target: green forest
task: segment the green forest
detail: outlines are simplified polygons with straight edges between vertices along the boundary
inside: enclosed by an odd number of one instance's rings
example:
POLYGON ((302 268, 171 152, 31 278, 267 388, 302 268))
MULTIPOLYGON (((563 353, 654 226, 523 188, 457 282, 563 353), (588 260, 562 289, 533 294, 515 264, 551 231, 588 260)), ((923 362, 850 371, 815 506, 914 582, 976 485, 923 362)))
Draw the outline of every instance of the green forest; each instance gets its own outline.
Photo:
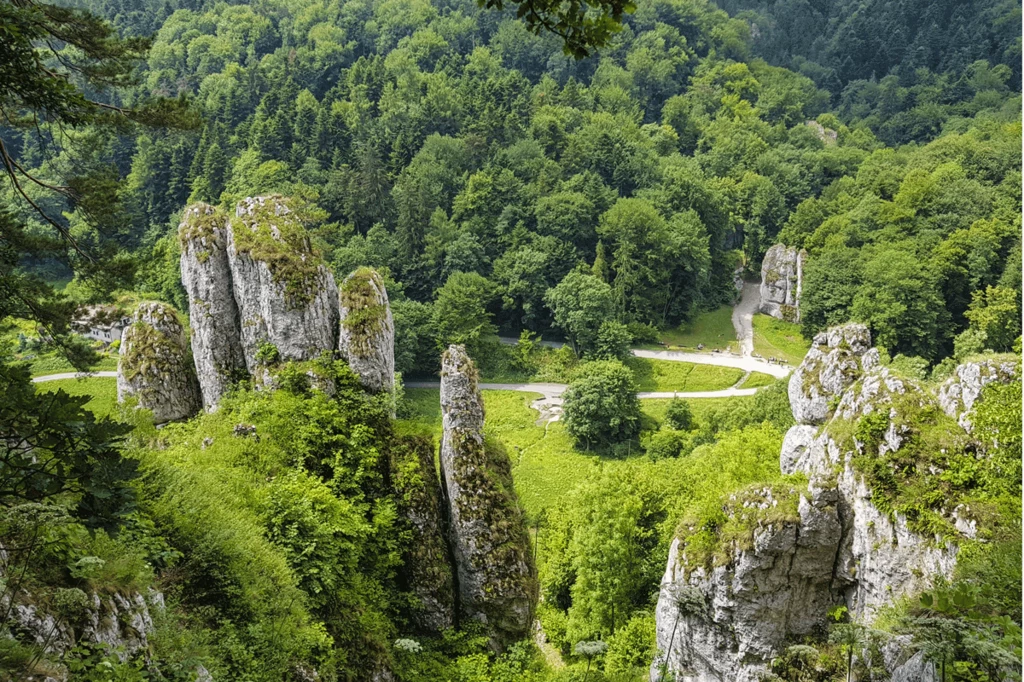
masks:
POLYGON ((0 0, 0 591, 0 681, 667 682, 890 680, 889 642, 930 671, 924 681, 1021 680, 1021 5, 1011 0, 861 1, 553 0, 0 0), (753 646, 742 673, 676 654, 714 629, 721 661, 745 650, 743 627, 723 625, 721 612, 742 612, 693 576, 737 570, 765 528, 798 528, 817 489, 844 489, 844 476, 857 477, 879 521, 921 540, 922 567, 867 611, 856 568, 842 578, 833 551, 830 600, 809 628, 786 621, 785 642, 753 646), (260 338, 211 405, 199 359, 197 297, 185 271, 196 236, 264 262, 296 308, 315 305, 317 281, 329 276, 341 303, 341 343, 295 359, 284 343, 260 338), (493 554, 523 565, 529 627, 502 641, 507 613, 468 617, 455 511, 428 529, 422 509, 458 509, 444 448, 478 456, 485 524, 512 537, 493 554), (799 320, 746 311, 749 339, 741 338, 745 301, 767 282, 765 254, 777 244, 797 250, 799 320), (452 344, 469 353, 471 386, 483 388, 479 442, 453 437, 446 393, 452 344), (192 372, 194 410, 187 419, 156 420, 154 405, 124 395, 146 373, 192 372), (394 350, 384 391, 372 390, 344 346, 390 330, 394 350), (779 470, 796 432, 813 427, 815 436, 854 454, 820 469, 779 470), (274 224, 249 237, 243 207, 250 197, 270 197, 279 208, 251 219, 274 224), (386 288, 382 307, 351 313, 354 285, 386 288), (454 592, 454 617, 440 627, 429 618, 442 591, 454 592), (852 322, 871 336, 864 349, 855 344, 831 331, 852 322), (801 403, 815 398, 826 417, 803 420, 801 403), (169 324, 170 336, 141 337, 142 324, 169 324), (688 585, 666 597, 677 564, 688 585), (116 329, 115 339, 81 335, 90 329, 116 329))

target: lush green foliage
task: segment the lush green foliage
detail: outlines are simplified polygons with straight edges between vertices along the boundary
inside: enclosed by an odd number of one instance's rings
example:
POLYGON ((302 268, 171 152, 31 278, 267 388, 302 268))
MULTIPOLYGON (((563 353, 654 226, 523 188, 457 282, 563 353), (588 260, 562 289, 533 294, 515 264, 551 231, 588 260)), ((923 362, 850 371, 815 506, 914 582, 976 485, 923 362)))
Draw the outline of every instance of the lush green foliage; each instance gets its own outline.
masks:
POLYGON ((628 368, 616 361, 598 361, 582 365, 564 395, 564 413, 566 429, 579 445, 588 448, 601 448, 628 441, 638 433, 640 424, 640 406, 636 396, 637 388, 632 375, 628 368))

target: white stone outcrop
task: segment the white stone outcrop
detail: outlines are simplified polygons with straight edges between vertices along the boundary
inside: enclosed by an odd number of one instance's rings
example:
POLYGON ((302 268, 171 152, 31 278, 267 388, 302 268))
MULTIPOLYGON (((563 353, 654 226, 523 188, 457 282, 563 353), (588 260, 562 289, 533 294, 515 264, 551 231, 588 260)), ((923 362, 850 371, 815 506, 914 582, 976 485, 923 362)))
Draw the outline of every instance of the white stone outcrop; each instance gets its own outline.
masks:
POLYGON ((492 650, 501 651, 509 644, 529 635, 537 587, 530 559, 528 538, 512 485, 510 463, 506 454, 497 443, 484 442, 484 407, 478 384, 477 370, 462 345, 451 345, 442 357, 440 398, 443 424, 443 435, 440 453, 441 472, 449 519, 450 539, 462 618, 483 623, 488 633, 492 650))
MULTIPOLYGON (((778 514, 748 515, 749 504, 737 505, 735 497, 722 506, 734 530, 725 537, 736 538, 735 528, 751 528, 753 542, 748 545, 721 539, 712 560, 688 555, 685 528, 673 544, 656 611, 658 650, 665 653, 652 664, 651 680, 666 679, 666 672, 689 682, 755 681, 792 641, 824 631, 829 605, 844 604, 859 621, 870 624, 882 606, 933 587, 936 577, 951 579, 957 564, 958 542, 978 536, 978 524, 968 505, 952 501, 931 511, 947 521, 944 537, 927 534, 898 511, 884 511, 865 467, 875 457, 890 460, 906 448, 920 448, 921 429, 960 429, 986 383, 1014 380, 1015 366, 984 359, 963 365, 934 393, 919 382, 897 376, 881 364, 877 350, 869 349, 870 337, 863 325, 844 325, 816 336, 812 350, 792 377, 789 389, 793 414, 798 423, 787 432, 780 453, 780 470, 786 474, 804 474, 810 481, 799 502, 799 519, 778 514)), ((887 644, 884 666, 893 679, 934 681, 934 669, 906 641, 887 644)), ((915 475, 941 476, 941 469, 930 467, 915 475)))
MULTIPOLYGON (((798 368, 794 372, 787 389, 794 418, 800 424, 816 425, 824 423, 828 417, 831 400, 838 398, 848 386, 854 383, 863 373, 862 358, 869 350, 871 342, 870 332, 866 326, 861 324, 848 324, 821 332, 814 337, 811 348, 798 368)), ((869 356, 869 365, 874 362, 874 356, 869 356)))
POLYGON ((239 309, 242 351, 249 373, 260 377, 263 369, 259 354, 265 344, 273 345, 280 360, 309 360, 336 348, 339 318, 338 293, 333 277, 313 248, 300 220, 281 196, 246 198, 237 204, 235 216, 228 225, 228 256, 231 269, 234 297, 239 309))
POLYGON ((970 419, 970 414, 984 387, 993 382, 1005 383, 1016 376, 1016 368, 1014 363, 1007 361, 1000 362, 984 359, 965 363, 957 367, 952 375, 941 386, 938 393, 939 405, 947 415, 956 419, 961 426, 970 432, 973 426, 970 419))
POLYGON ((151 410, 155 423, 186 419, 196 414, 201 409, 201 396, 184 329, 172 307, 158 302, 145 302, 139 305, 132 322, 123 332, 120 346, 117 376, 117 389, 118 403, 134 397, 139 407, 151 410))
MULTIPOLYGON (((724 549, 731 556, 722 565, 687 567, 685 544, 678 538, 673 542, 656 610, 657 644, 661 654, 652 664, 651 679, 660 681, 668 678, 667 672, 693 682, 759 682, 769 662, 793 637, 811 634, 820 629, 835 598, 832 569, 840 543, 842 527, 837 510, 837 494, 833 489, 802 494, 794 489, 785 493, 799 496, 796 517, 780 521, 757 523, 750 547, 735 544, 724 549)), ((742 513, 753 505, 768 510, 781 503, 768 488, 740 500, 732 499, 726 509, 729 514, 742 513)))
POLYGON ((340 287, 340 326, 339 349, 368 392, 373 393, 391 393, 394 388, 394 342, 395 334, 394 323, 384 282, 378 273, 370 268, 360 268, 347 276, 340 287))
POLYGON ((227 216, 210 205, 198 203, 185 208, 179 228, 179 240, 181 247, 180 263, 182 283, 188 295, 192 350, 196 371, 200 381, 204 406, 209 410, 215 407, 233 383, 246 375, 246 366, 239 341, 241 334, 238 309, 233 295, 232 278, 227 251, 227 216))
POLYGON ((799 307, 802 287, 803 268, 807 252, 780 244, 776 244, 767 250, 762 262, 761 283, 760 288, 761 312, 789 322, 799 322, 800 317, 799 307))

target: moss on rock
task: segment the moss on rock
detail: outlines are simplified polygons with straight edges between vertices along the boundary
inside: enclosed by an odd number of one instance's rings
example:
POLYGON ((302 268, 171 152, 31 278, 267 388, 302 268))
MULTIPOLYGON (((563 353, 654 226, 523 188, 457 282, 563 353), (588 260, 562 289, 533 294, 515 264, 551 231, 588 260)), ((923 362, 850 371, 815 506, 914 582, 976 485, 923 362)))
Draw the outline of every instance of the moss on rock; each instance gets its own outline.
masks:
POLYGON ((277 195, 246 199, 238 204, 235 217, 231 220, 235 249, 238 254, 246 254, 252 259, 266 264, 275 283, 283 285, 286 296, 296 308, 309 303, 317 294, 320 278, 320 268, 323 264, 322 255, 313 245, 305 226, 311 219, 309 209, 298 201, 277 195))

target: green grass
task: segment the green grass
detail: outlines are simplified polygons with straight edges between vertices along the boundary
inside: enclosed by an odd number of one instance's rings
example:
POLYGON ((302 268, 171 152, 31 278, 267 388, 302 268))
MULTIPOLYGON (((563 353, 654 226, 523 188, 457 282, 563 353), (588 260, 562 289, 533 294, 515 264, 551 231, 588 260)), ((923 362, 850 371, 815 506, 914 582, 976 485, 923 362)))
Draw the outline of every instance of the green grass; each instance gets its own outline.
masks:
POLYGON ((747 378, 740 386, 740 388, 754 388, 767 386, 773 384, 776 380, 776 378, 768 374, 757 372, 751 372, 747 378))
POLYGON ((735 385, 744 374, 743 370, 716 366, 670 361, 635 358, 630 363, 634 370, 640 391, 709 391, 725 389, 735 385))
MULTIPOLYGON (((740 401, 749 401, 754 399, 751 395, 742 397, 697 399, 684 399, 689 405, 693 416, 699 421, 705 417, 710 411, 736 405, 740 401)), ((670 399, 641 399, 641 408, 644 415, 652 420, 659 428, 664 423, 666 411, 670 403, 670 399)))
MULTIPOLYGON (((540 395, 513 391, 484 391, 486 433, 499 439, 505 444, 513 467, 513 478, 520 501, 527 513, 533 515, 541 510, 556 505, 566 492, 572 489, 600 466, 601 458, 575 450, 561 423, 555 422, 542 427, 536 424, 538 413, 529 406, 540 395)), ((439 403, 439 391, 435 389, 407 389, 406 396, 412 415, 405 421, 421 428, 428 428, 438 440, 441 434, 441 419, 439 403)))
MULTIPOLYGON (((53 374, 72 372, 76 371, 74 367, 70 365, 64 357, 56 354, 48 354, 34 358, 31 362, 30 370, 33 377, 43 376, 53 374)), ((118 359, 117 354, 103 354, 98 362, 90 368, 94 371, 116 371, 118 359)))
POLYGON ((83 406, 99 417, 106 416, 112 416, 116 414, 117 397, 116 378, 107 378, 92 377, 80 379, 70 379, 47 382, 37 384, 37 391, 44 392, 53 392, 62 389, 69 394, 75 396, 87 395, 93 397, 83 406))
POLYGON ((706 350, 718 349, 723 350, 736 349, 737 345, 736 340, 735 330, 732 324, 732 306, 723 306, 713 311, 702 313, 689 323, 685 323, 676 329, 662 331, 661 336, 662 341, 670 347, 693 350, 700 344, 704 344, 706 350))
POLYGON ((757 314, 753 318, 754 340, 754 352, 766 358, 770 357, 781 358, 795 365, 800 363, 810 347, 810 341, 804 339, 800 332, 800 325, 782 321, 767 315, 757 314))

